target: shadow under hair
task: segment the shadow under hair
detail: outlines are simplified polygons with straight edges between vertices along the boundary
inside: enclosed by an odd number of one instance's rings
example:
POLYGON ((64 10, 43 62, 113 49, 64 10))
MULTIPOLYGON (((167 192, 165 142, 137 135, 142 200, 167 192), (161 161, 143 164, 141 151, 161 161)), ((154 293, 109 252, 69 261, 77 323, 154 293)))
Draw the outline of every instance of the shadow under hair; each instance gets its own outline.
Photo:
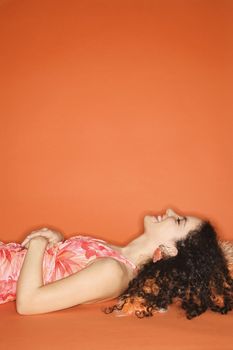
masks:
POLYGON ((203 313, 209 309, 217 313, 225 314, 233 308, 233 280, 230 276, 224 255, 218 243, 215 230, 209 222, 205 220, 198 229, 191 231, 184 240, 177 241, 176 246, 179 252, 176 256, 161 260, 155 263, 151 260, 142 265, 136 277, 130 281, 128 287, 118 298, 118 303, 103 310, 107 314, 117 310, 128 310, 133 308, 136 316, 140 318, 153 316, 154 313, 161 309, 167 309, 169 305, 175 302, 184 310, 188 319, 191 319, 203 313))

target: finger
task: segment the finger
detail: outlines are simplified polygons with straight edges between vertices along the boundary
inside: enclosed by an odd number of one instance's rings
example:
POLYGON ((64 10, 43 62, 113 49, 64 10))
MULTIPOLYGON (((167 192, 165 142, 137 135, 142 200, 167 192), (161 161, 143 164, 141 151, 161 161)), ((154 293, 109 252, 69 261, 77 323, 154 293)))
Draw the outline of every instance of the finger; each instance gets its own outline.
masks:
POLYGON ((49 236, 49 232, 47 231, 40 231, 40 234, 38 235, 48 238, 49 236))
POLYGON ((40 236, 42 234, 38 231, 32 234, 30 234, 26 237, 30 239, 34 237, 40 236))
POLYGON ((25 240, 20 244, 24 246, 29 243, 30 239, 27 239, 25 240))
POLYGON ((21 244, 26 244, 26 242, 28 242, 30 240, 27 236, 22 242, 21 244))
POLYGON ((23 240, 24 241, 20 244, 24 244, 34 237, 40 236, 40 233, 39 232, 35 232, 30 234, 23 240))

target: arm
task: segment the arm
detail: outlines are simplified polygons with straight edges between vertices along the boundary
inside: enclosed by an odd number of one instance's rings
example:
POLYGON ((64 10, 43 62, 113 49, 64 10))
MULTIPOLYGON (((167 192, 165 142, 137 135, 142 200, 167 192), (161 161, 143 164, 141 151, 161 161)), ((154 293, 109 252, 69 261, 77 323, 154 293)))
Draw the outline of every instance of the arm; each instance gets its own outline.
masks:
POLYGON ((21 268, 19 277, 17 282, 16 299, 16 303, 17 309, 22 307, 20 305, 27 303, 30 299, 35 291, 43 285, 43 273, 42 269, 43 257, 45 249, 48 243, 47 239, 43 237, 36 237, 29 241, 28 249, 21 268))
POLYGON ((42 280, 41 275, 41 266, 39 266, 39 260, 41 264, 41 255, 38 253, 40 243, 40 252, 42 249, 42 242, 31 244, 31 248, 27 254, 31 252, 37 252, 31 261, 32 265, 36 265, 37 269, 30 266, 25 265, 28 269, 21 272, 30 274, 34 272, 40 275, 39 277, 22 276, 19 292, 16 301, 18 313, 26 315, 50 312, 74 306, 80 304, 89 303, 117 297, 128 285, 128 281, 124 270, 119 262, 111 258, 99 258, 82 270, 69 276, 43 286, 41 284, 42 280))

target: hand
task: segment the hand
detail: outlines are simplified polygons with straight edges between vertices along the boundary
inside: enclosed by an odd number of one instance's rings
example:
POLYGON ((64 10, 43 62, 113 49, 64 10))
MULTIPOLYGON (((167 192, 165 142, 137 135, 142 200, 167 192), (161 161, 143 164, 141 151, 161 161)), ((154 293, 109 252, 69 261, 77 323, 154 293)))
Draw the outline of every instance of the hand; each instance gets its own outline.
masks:
POLYGON ((54 245, 55 244, 63 240, 64 238, 62 234, 60 232, 48 229, 49 228, 41 228, 43 229, 36 230, 31 232, 24 240, 21 244, 21 246, 23 246, 28 249, 30 240, 36 237, 43 237, 47 239, 48 240, 48 244, 46 248, 48 249, 54 245))

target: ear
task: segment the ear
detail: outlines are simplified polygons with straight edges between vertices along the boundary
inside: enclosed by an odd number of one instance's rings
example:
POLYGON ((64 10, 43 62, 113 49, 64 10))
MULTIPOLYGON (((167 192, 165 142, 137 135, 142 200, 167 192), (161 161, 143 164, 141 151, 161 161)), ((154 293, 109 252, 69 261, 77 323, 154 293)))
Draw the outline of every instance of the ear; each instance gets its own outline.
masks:
POLYGON ((153 261, 154 263, 162 259, 163 255, 162 256, 162 251, 159 246, 154 252, 153 255, 153 261))
POLYGON ((154 251, 153 258, 153 262, 156 262, 162 259, 163 258, 167 258, 176 256, 178 253, 178 252, 177 248, 173 245, 172 244, 170 245, 161 245, 154 251))

